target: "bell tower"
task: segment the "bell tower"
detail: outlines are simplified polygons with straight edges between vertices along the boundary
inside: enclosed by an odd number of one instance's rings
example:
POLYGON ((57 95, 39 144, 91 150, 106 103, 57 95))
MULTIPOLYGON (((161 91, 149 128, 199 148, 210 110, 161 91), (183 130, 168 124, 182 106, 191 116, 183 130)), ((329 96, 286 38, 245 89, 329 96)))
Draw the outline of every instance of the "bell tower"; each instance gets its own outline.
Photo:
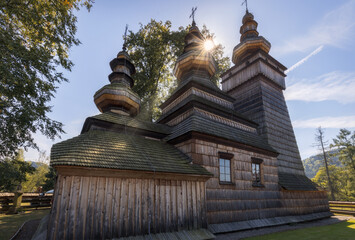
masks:
POLYGON ((257 30, 258 23, 254 19, 253 15, 247 9, 240 28, 240 43, 234 47, 232 59, 234 66, 227 71, 222 76, 222 90, 235 98, 234 106, 235 110, 243 114, 259 124, 258 133, 275 149, 279 152, 278 161, 278 169, 280 182, 284 174, 300 175, 305 176, 304 171, 294 133, 283 92, 286 88, 285 83, 285 73, 286 67, 269 55, 271 44, 264 37, 260 36, 257 30))

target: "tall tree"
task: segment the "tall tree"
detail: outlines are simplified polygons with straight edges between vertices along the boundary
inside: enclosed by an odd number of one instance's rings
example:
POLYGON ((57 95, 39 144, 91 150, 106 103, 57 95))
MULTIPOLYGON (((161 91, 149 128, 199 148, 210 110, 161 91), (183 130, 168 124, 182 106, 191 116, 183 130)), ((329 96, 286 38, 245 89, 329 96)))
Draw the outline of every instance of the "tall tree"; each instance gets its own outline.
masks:
POLYGON ((1 161, 0 162, 0 192, 3 191, 12 192, 27 179, 27 174, 32 174, 35 170, 34 166, 33 168, 30 163, 24 161, 23 151, 22 149, 17 152, 16 156, 11 159, 10 158, 6 158, 1 161))
POLYGON ((43 187, 47 178, 46 175, 48 174, 49 170, 49 165, 48 167, 49 161, 49 156, 47 156, 45 151, 41 151, 40 150, 38 159, 36 161, 32 162, 32 166, 36 168, 35 172, 26 175, 27 180, 22 184, 23 190, 25 192, 37 192, 40 187, 43 187))
MULTIPOLYGON (((347 168, 339 166, 332 165, 328 166, 329 173, 332 180, 334 191, 334 199, 338 201, 355 201, 355 176, 347 168)), ((320 187, 323 189, 329 189, 328 182, 328 178, 325 167, 321 167, 314 178, 311 180, 316 183, 320 187)), ((329 199, 331 196, 329 190, 328 192, 329 199)))
POLYGON ((329 191, 330 189, 331 200, 335 200, 334 192, 334 188, 333 183, 330 176, 329 172, 327 154, 325 149, 326 147, 327 141, 324 140, 324 130, 320 127, 318 128, 317 128, 315 136, 316 146, 322 151, 324 164, 326 172, 328 183, 329 191))
POLYGON ((37 167, 36 167, 34 172, 32 173, 27 173, 26 176, 26 181, 22 183, 22 188, 24 192, 37 192, 37 190, 45 184, 46 179, 46 175, 49 171, 49 166, 44 163, 37 162, 37 167))
MULTIPOLYGON (((223 73, 230 68, 230 58, 224 56, 224 47, 220 44, 218 44, 213 47, 211 53, 217 64, 217 68, 216 72, 212 78, 211 80, 217 84, 218 85, 219 85, 220 77, 222 73, 223 73)), ((211 40, 215 39, 215 34, 210 32, 210 30, 205 26, 207 25, 203 25, 203 27, 201 31, 202 35, 207 39, 211 39, 211 40)))
POLYGON ((44 192, 54 189, 55 184, 57 175, 55 169, 53 167, 49 167, 49 170, 45 176, 45 181, 43 185, 43 188, 44 192))
POLYGON ((77 19, 73 13, 83 5, 89 10, 93 0, 59 0, 55 1, 47 0, 8 0, 0 2, 0 103, 0 157, 13 155, 19 147, 37 147, 31 135, 37 131, 52 139, 63 131, 61 123, 51 119, 46 115, 52 110, 48 104, 56 90, 57 84, 67 80, 62 73, 55 70, 58 66, 70 71, 73 65, 68 56, 68 52, 71 47, 80 43, 75 36, 77 19))
MULTIPOLYGON (((163 102, 176 86, 172 72, 176 60, 182 53, 184 45, 184 38, 189 28, 185 28, 181 27, 176 31, 171 30, 171 22, 167 20, 164 24, 162 21, 156 21, 152 19, 148 24, 144 25, 141 24, 140 29, 135 34, 131 31, 127 38, 127 47, 131 58, 136 67, 137 72, 134 77, 135 81, 135 85, 133 89, 138 93, 142 100, 142 110, 147 112, 141 112, 146 119, 153 120, 158 118, 160 114, 160 110, 158 106, 163 102)), ((221 73, 228 69, 230 65, 230 61, 228 57, 223 57, 223 47, 219 44, 212 49, 212 54, 217 62, 218 70, 213 80, 217 82, 221 73)), ((214 38, 214 34, 209 31, 204 25, 201 33, 206 37, 214 38)))
POLYGON ((349 168, 353 171, 353 175, 355 172, 355 130, 352 134, 350 130, 344 129, 340 129, 339 133, 333 141, 333 144, 331 144, 331 147, 335 147, 338 148, 339 152, 339 158, 342 163, 345 166, 349 168))

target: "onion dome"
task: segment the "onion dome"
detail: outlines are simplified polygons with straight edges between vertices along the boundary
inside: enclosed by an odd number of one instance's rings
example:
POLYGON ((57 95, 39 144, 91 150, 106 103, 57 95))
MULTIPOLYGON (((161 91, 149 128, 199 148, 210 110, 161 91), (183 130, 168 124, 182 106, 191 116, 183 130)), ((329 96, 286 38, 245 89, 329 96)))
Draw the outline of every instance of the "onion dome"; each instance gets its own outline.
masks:
POLYGON ((196 25, 194 20, 191 27, 190 27, 189 31, 185 37, 185 44, 184 49, 182 55, 178 57, 174 70, 174 74, 178 80, 179 83, 186 80, 193 75, 197 74, 204 77, 211 78, 216 70, 216 64, 210 52, 204 49, 204 45, 205 39, 196 25))
POLYGON ((264 37, 260 36, 257 30, 258 23, 254 20, 254 16, 247 10, 242 20, 242 25, 240 28, 240 32, 241 36, 240 39, 240 43, 234 48, 233 52, 233 56, 232 60, 234 64, 237 64, 244 60, 247 57, 259 50, 261 50, 267 53, 270 51, 271 45, 264 37))
POLYGON ((113 59, 110 63, 110 65, 112 72, 108 77, 111 84, 106 85, 96 92, 94 96, 94 101, 97 107, 101 112, 105 112, 109 111, 114 112, 121 114, 135 116, 139 113, 140 103, 140 99, 138 95, 130 89, 134 86, 134 81, 131 76, 136 73, 135 68, 130 59, 128 54, 125 50, 125 45, 122 51, 118 53, 116 58, 113 59))
POLYGON ((259 33, 258 34, 257 29, 258 23, 254 20, 254 16, 250 13, 247 11, 242 20, 243 25, 240 27, 240 31, 241 35, 240 40, 242 43, 245 39, 249 38, 249 39, 253 38, 258 37, 259 33))

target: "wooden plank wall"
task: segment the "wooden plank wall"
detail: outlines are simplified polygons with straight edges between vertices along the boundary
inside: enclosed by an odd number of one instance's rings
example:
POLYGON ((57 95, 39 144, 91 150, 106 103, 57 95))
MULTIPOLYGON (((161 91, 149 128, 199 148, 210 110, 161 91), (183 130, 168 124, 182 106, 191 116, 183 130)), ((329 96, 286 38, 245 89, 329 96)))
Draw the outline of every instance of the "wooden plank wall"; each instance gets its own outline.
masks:
POLYGON ((205 181, 190 181, 151 179, 100 177, 68 176, 59 175, 56 185, 53 205, 48 226, 48 239, 108 239, 133 235, 195 229, 203 227, 207 227, 205 209, 205 181))
POLYGON ((194 163, 202 165, 209 171, 215 175, 206 182, 207 219, 209 224, 217 224, 221 223, 245 221, 254 219, 269 218, 288 215, 304 214, 327 211, 327 198, 325 194, 319 191, 309 192, 280 191, 278 183, 278 167, 276 158, 231 147, 209 142, 196 139, 192 139, 177 145, 180 150, 192 157, 194 163), (232 184, 228 185, 219 184, 219 167, 218 152, 226 152, 234 154, 231 164, 232 172, 232 184), (263 162, 261 170, 263 187, 252 187, 251 161, 251 157, 262 158, 263 162))

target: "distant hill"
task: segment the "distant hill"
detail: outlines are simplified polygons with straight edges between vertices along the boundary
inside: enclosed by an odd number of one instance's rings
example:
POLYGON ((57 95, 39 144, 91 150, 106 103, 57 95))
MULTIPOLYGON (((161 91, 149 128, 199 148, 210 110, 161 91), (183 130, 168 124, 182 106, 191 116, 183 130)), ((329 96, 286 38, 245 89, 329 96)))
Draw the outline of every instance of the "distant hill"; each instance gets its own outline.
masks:
MULTIPOLYGON (((319 169, 319 168, 324 166, 323 154, 318 154, 302 160, 305 171, 306 176, 311 179, 312 178, 316 175, 319 169)), ((329 162, 329 164, 339 166, 341 166, 341 162, 339 160, 337 156, 336 157, 332 157, 331 155, 338 152, 338 150, 331 150, 333 151, 328 151, 327 154, 329 162)))
POLYGON ((29 161, 31 164, 31 166, 37 169, 39 166, 44 165, 49 166, 45 163, 39 162, 29 161))

